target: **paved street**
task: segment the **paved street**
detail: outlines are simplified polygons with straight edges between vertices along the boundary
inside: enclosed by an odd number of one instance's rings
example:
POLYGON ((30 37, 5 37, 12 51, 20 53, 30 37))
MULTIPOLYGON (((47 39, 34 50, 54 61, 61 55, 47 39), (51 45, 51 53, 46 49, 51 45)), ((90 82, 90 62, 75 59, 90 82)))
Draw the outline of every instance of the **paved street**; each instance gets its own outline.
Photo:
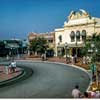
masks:
POLYGON ((75 85, 78 84, 80 87, 80 89, 82 92, 86 90, 89 84, 89 78, 87 74, 85 72, 75 68, 70 67, 70 66, 58 64, 48 63, 41 62, 23 61, 18 61, 17 64, 17 66, 23 66, 28 67, 33 69, 34 71, 33 75, 29 78, 25 80, 15 84, 11 85, 7 87, 0 88, 0 98, 62 98, 71 97, 71 92, 75 85))

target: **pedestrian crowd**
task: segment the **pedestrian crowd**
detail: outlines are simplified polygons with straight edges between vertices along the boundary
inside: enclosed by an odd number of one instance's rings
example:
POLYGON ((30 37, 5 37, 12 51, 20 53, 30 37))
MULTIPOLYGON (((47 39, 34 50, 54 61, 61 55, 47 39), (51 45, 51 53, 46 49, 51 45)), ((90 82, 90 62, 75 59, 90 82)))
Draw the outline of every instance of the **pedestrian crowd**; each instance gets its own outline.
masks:
POLYGON ((77 84, 74 89, 72 91, 72 97, 75 98, 100 98, 100 91, 92 92, 86 92, 86 91, 83 93, 81 93, 80 89, 79 91, 79 86, 77 84))
POLYGON ((9 64, 8 66, 4 66, 5 70, 4 72, 7 74, 16 72, 16 63, 13 59, 9 64))
POLYGON ((91 60, 92 58, 88 56, 83 56, 82 63, 85 64, 90 64, 91 62, 91 60))
MULTIPOLYGON (((67 57, 68 62, 66 63, 70 63, 73 64, 77 63, 78 59, 77 55, 73 55, 75 56, 71 56, 69 57, 70 61, 68 59, 67 57)), ((91 62, 91 60, 92 58, 88 56, 83 56, 82 60, 81 61, 82 64, 90 64, 91 62)))
POLYGON ((66 59, 66 63, 71 63, 72 65, 76 63, 77 61, 77 55, 73 55, 75 56, 67 56, 66 59))

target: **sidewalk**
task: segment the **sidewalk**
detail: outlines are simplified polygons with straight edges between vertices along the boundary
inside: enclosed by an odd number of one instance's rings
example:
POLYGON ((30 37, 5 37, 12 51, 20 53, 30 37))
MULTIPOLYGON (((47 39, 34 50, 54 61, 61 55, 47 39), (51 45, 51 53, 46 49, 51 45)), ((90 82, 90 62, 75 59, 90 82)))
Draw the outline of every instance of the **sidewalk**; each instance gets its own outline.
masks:
POLYGON ((21 69, 20 68, 16 68, 16 72, 12 73, 10 73, 6 74, 5 71, 5 66, 1 66, 0 64, 0 82, 11 79, 21 74, 21 69))
MULTIPOLYGON (((52 58, 47 58, 47 61, 56 62, 65 63, 66 64, 66 58, 62 57, 58 58, 60 57, 50 57, 52 58)), ((89 70, 89 66, 86 64, 82 64, 81 61, 78 60, 78 62, 74 64, 76 65, 87 70, 89 70)), ((27 57, 26 55, 25 59, 28 60, 37 60, 41 61, 42 59, 43 58, 39 58, 38 56, 38 58, 32 57, 34 58, 30 57, 27 57)), ((71 64, 72 63, 67 63, 67 64, 71 64)))

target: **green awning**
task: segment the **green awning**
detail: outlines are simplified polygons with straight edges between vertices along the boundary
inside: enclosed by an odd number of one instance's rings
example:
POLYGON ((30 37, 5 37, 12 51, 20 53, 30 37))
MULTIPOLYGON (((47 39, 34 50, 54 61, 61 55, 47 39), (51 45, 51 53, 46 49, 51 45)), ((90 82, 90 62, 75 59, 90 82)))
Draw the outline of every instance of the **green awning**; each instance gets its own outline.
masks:
MULTIPOLYGON (((73 48, 78 47, 84 47, 86 45, 82 43, 83 44, 78 44, 77 42, 77 46, 74 42, 74 44, 68 44, 69 49, 70 48, 71 48, 75 47, 73 48)), ((65 48, 65 44, 60 44, 62 45, 57 46, 57 48, 65 48)))
POLYGON ((76 44, 78 45, 74 44, 69 44, 67 45, 71 48, 76 47, 84 47, 86 45, 84 44, 76 44))

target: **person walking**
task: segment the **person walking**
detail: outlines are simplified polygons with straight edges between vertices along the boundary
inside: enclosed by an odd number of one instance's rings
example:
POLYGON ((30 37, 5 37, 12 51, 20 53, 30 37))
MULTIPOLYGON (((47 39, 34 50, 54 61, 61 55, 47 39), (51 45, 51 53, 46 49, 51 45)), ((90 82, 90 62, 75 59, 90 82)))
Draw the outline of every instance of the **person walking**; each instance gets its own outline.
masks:
POLYGON ((12 69, 11 62, 8 67, 9 71, 9 73, 12 73, 12 69))
POLYGON ((80 89, 79 91, 79 86, 77 84, 74 89, 72 91, 72 97, 76 98, 80 98, 81 94, 80 89))
POLYGON ((71 63, 73 66, 74 62, 74 57, 72 55, 71 59, 71 63))
POLYGON ((96 91, 95 98, 100 98, 100 91, 96 91))
POLYGON ((74 58, 74 62, 77 63, 77 55, 75 53, 74 58))
POLYGON ((41 55, 42 61, 44 61, 44 54, 41 55))
POLYGON ((83 56, 83 64, 86 64, 86 58, 87 57, 83 56))
POLYGON ((16 62, 13 60, 11 63, 12 71, 15 72, 16 72, 16 62))

